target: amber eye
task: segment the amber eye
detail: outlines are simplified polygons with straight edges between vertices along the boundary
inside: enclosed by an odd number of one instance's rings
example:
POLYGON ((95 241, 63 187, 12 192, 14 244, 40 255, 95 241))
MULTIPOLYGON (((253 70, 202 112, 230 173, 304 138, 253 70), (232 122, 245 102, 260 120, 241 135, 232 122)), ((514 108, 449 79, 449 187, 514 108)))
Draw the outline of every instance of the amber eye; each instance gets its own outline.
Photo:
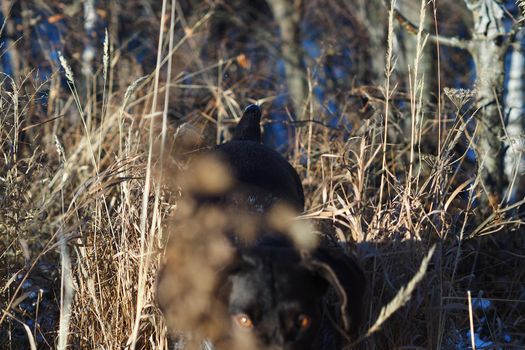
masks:
POLYGON ((311 324, 311 319, 308 315, 302 314, 300 315, 299 315, 297 319, 297 323, 301 330, 306 330, 311 324))
POLYGON ((238 313, 240 314, 233 315, 232 317, 235 322, 235 324, 241 328, 246 329, 252 329, 253 327, 254 326, 252 321, 249 316, 243 313, 238 313))

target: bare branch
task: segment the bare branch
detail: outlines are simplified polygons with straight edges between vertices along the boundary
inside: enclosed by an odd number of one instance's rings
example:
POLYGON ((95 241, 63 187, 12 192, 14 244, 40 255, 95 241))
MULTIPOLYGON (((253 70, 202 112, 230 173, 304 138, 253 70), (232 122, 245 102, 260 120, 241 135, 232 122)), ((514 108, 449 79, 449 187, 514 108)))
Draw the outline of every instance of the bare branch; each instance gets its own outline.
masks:
MULTIPOLYGON (((423 29, 422 32, 423 34, 428 35, 428 39, 436 43, 465 50, 469 50, 470 46, 470 40, 463 40, 455 37, 451 37, 437 36, 428 32, 428 31, 423 29)), ((394 9, 394 14, 396 19, 403 28, 408 32, 414 35, 418 33, 419 29, 417 25, 413 23, 396 9, 394 9)), ((389 0, 384 0, 385 6, 389 7, 389 0)))

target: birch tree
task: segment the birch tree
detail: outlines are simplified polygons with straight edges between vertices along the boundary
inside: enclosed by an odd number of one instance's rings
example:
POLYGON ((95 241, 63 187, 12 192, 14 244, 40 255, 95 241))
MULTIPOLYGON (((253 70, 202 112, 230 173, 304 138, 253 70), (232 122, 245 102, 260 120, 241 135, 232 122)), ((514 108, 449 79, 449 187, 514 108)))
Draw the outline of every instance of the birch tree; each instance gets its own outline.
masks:
MULTIPOLYGON (((525 102, 525 55, 522 49, 514 45, 510 59, 510 65, 508 69, 507 88, 507 92, 505 100, 506 131, 507 149, 504 160, 504 171, 509 183, 506 201, 513 201, 518 200, 524 195, 525 189, 525 180, 522 175, 525 171, 524 144, 525 102)), ((520 45, 524 43, 525 37, 523 30, 520 30, 517 36, 516 43, 520 45)))
POLYGON ((89 81, 93 73, 92 68, 94 58, 95 60, 96 53, 95 46, 93 42, 95 37, 97 16, 96 11, 95 4, 94 0, 85 0, 83 5, 84 17, 84 29, 89 39, 89 41, 84 48, 82 55, 82 72, 87 80, 89 81))
MULTIPOLYGON (((473 87, 475 97, 476 117, 478 124, 475 149, 483 183, 486 190, 482 197, 483 202, 489 202, 493 207, 497 207, 502 199, 503 190, 506 181, 503 163, 505 152, 504 144, 505 136, 504 120, 501 113, 501 109, 505 72, 505 64, 504 59, 507 52, 516 39, 516 35, 521 27, 521 21, 517 22, 510 31, 506 32, 503 23, 505 12, 503 8, 503 4, 495 0, 464 0, 465 5, 473 17, 472 36, 471 40, 463 40, 453 37, 435 36, 429 33, 429 39, 439 44, 458 48, 468 51, 475 63, 476 81, 473 87)), ((406 27, 415 30, 419 29, 398 11, 397 16, 399 21, 406 27)))
POLYGON ((382 80, 384 76, 386 50, 385 46, 386 36, 386 27, 377 19, 385 19, 387 16, 385 8, 382 4, 382 0, 357 0, 354 11, 362 24, 362 27, 369 33, 367 45, 368 58, 370 67, 367 70, 363 69, 364 75, 360 77, 363 84, 379 84, 382 80))
MULTIPOLYGON (((413 61, 417 54, 418 47, 416 37, 402 30, 397 32, 397 45, 394 46, 398 59, 396 71, 400 77, 409 77, 409 68, 413 69, 413 61)), ((423 52, 420 56, 421 57, 418 69, 421 73, 421 77, 424 79, 422 88, 423 100, 428 101, 434 85, 433 79, 436 75, 435 68, 435 61, 434 48, 430 45, 424 45, 423 52)), ((399 11, 410 20, 417 24, 420 18, 420 0, 397 0, 397 6, 399 11)), ((427 6, 424 16, 425 27, 430 28, 432 23, 427 6)), ((406 123, 405 128, 409 128, 411 123, 406 123)), ((409 82, 405 82, 407 87, 409 82)))
POLYGON ((300 29, 302 1, 298 0, 291 1, 287 0, 266 0, 271 9, 274 17, 279 26, 281 37, 281 50, 285 65, 285 74, 290 98, 297 118, 301 117, 303 108, 307 97, 307 90, 305 69, 303 67, 303 62, 300 33, 300 29))

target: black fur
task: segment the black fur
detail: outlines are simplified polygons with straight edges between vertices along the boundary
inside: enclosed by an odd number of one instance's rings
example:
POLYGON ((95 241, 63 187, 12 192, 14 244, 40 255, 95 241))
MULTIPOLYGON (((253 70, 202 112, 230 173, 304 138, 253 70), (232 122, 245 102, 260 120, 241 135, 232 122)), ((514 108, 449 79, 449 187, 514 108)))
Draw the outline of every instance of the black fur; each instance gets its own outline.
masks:
MULTIPOLYGON (((271 246, 266 242, 250 247, 240 248, 234 264, 224 273, 225 283, 221 288, 226 288, 229 292, 224 301, 227 305, 231 316, 240 313, 249 315, 255 326, 251 331, 257 342, 257 349, 316 350, 340 350, 347 339, 354 335, 360 322, 364 289, 366 282, 363 273, 352 259, 338 251, 321 247, 306 256, 289 244, 275 245, 276 241, 272 241, 271 246), (312 323, 306 330, 301 330, 297 323, 298 315, 305 314, 311 317, 312 323), (340 307, 342 302, 346 303, 345 308, 340 307)), ((223 348, 218 344, 219 350, 223 348)))
POLYGON ((260 127, 261 115, 261 111, 259 106, 255 105, 251 105, 246 108, 242 117, 235 129, 233 134, 232 141, 251 141, 260 143, 262 140, 260 127))
POLYGON ((247 190, 247 196, 254 196, 258 202, 264 202, 263 197, 270 197, 270 203, 262 205, 266 209, 270 205, 277 201, 282 200, 293 206, 301 212, 304 208, 304 196, 301 182, 298 175, 291 165, 278 153, 264 145, 253 141, 245 140, 235 141, 237 140, 218 146, 215 150, 219 157, 229 165, 234 177, 240 186, 247 190))
MULTIPOLYGON (((340 349, 345 339, 355 332, 360 320, 360 314, 366 282, 363 273, 353 260, 338 249, 331 249, 321 246, 309 252, 297 249, 287 236, 264 224, 258 228, 258 239, 249 243, 240 243, 234 239, 236 253, 231 263, 220 271, 214 295, 232 316, 240 313, 248 315, 253 323, 253 328, 249 331, 256 342, 256 349, 316 350, 340 349), (312 321, 306 329, 299 328, 298 315, 307 315, 312 321), (341 329, 347 334, 341 335, 341 329)), ((258 106, 252 105, 247 108, 233 135, 232 141, 217 146, 210 151, 229 167, 235 180, 235 187, 222 197, 231 206, 241 206, 249 202, 251 211, 262 218, 278 202, 288 203, 301 212, 304 208, 304 196, 301 181, 296 171, 280 154, 261 143, 260 124, 261 112, 258 106), (236 201, 240 196, 248 200, 236 201)), ((230 333, 214 343, 215 349, 228 349, 231 345, 228 339, 238 331, 236 323, 228 317, 230 333)), ((231 236, 235 237, 235 232, 230 232, 231 236)))
POLYGON ((237 187, 244 191, 243 197, 251 197, 258 210, 266 210, 277 201, 283 201, 299 211, 304 211, 304 196, 301 181, 297 173, 284 157, 274 150, 262 144, 260 127, 261 109, 255 105, 250 105, 246 109, 234 132, 231 141, 215 147, 212 153, 218 156, 229 168, 237 183, 237 187))
MULTIPOLYGON (((285 236, 263 229, 258 240, 252 245, 239 247, 236 262, 223 273, 231 291, 226 301, 231 314, 242 313, 248 314, 254 322, 253 332, 260 348, 292 349, 336 349, 341 346, 343 337, 332 323, 339 321, 339 327, 346 330, 349 335, 355 332, 360 320, 360 314, 364 288, 366 283, 363 273, 353 260, 337 250, 320 247, 308 254, 301 254, 285 236), (300 314, 306 314, 312 317, 312 324, 304 332, 297 328, 296 317, 300 314), (334 294, 335 303, 327 302, 327 293, 331 290, 334 294)), ((295 169, 277 152, 261 143, 260 121, 261 113, 259 106, 251 105, 246 110, 233 134, 232 140, 213 149, 230 167, 239 185, 249 190, 243 194, 257 198, 265 211, 277 201, 284 201, 302 211, 304 207, 304 196, 301 181, 295 169), (261 198, 272 198, 267 202, 261 198)))

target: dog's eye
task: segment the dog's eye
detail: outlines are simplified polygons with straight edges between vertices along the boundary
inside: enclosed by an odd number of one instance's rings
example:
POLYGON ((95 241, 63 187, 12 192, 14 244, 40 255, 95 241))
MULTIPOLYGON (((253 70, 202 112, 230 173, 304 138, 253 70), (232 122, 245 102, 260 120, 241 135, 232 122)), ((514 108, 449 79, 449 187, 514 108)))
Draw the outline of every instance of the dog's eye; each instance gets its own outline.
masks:
POLYGON ((300 329, 302 330, 306 330, 311 324, 311 317, 308 317, 310 316, 304 314, 300 314, 297 319, 297 323, 300 329))
POLYGON ((254 326, 252 321, 249 316, 243 313, 238 313, 240 314, 233 315, 233 321, 234 319, 236 325, 242 328, 247 329, 252 329, 253 327, 254 326))
POLYGON ((305 314, 300 314, 297 319, 297 324, 301 330, 306 330, 311 324, 311 317, 305 314))

